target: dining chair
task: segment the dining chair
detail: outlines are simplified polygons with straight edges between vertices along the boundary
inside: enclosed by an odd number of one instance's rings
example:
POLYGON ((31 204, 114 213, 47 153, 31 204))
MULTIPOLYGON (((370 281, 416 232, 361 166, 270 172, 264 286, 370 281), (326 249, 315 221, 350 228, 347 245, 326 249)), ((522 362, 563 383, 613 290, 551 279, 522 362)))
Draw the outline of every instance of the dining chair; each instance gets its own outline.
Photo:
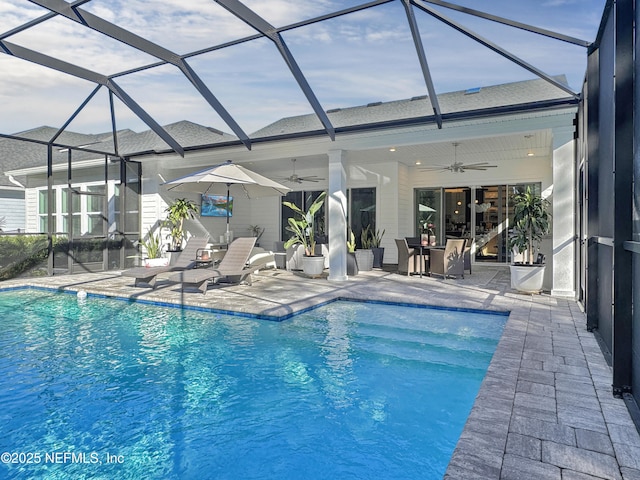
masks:
POLYGON ((464 278, 465 265, 464 260, 464 255, 466 239, 446 239, 445 249, 430 249, 430 268, 429 273, 443 276, 443 278, 450 276, 460 276, 464 278))
POLYGON ((409 247, 406 238, 402 238, 400 239, 395 239, 398 251, 398 266, 397 271, 399 274, 410 275, 418 272, 418 264, 419 256, 414 248, 409 247))

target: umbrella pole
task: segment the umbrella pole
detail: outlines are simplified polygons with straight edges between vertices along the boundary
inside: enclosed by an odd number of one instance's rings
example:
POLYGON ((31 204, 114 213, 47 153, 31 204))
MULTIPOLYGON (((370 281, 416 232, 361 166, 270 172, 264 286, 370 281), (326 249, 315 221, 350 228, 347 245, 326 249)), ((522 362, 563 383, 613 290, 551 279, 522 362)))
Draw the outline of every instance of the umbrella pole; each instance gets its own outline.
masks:
POLYGON ((230 213, 229 209, 230 207, 229 203, 230 199, 230 185, 231 184, 227 183, 227 192, 226 213, 226 233, 225 237, 227 245, 227 250, 229 246, 230 235, 229 234, 229 221, 230 213))

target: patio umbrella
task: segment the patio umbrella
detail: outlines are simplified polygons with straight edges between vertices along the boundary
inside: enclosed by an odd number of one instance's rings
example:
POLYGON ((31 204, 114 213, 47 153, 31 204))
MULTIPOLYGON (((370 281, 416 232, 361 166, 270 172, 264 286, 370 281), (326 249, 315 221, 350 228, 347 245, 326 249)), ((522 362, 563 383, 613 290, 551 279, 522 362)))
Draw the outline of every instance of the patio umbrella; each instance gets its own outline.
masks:
POLYGON ((226 197, 227 201, 226 216, 226 230, 228 239, 229 227, 229 205, 231 189, 241 190, 247 198, 258 198, 263 196, 284 195, 291 189, 268 178, 254 172, 242 166, 234 164, 230 159, 228 161, 182 177, 166 182, 167 189, 173 191, 192 192, 204 194, 213 193, 219 188, 226 186, 226 197))
POLYGON ((436 210, 428 206, 421 204, 419 204, 419 211, 424 212, 436 212, 436 210))

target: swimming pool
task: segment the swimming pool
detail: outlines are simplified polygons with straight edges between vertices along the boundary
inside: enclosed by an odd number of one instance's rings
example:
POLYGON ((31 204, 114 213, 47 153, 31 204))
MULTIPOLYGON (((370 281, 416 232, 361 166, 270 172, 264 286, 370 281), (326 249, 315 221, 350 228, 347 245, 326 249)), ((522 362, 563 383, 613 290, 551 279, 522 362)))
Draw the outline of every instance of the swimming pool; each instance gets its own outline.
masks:
POLYGON ((277 322, 89 297, 84 302, 71 295, 31 289, 0 292, 0 450, 3 454, 0 477, 175 479, 301 478, 428 479, 442 477, 505 324, 507 316, 356 302, 334 302, 282 322, 277 322))

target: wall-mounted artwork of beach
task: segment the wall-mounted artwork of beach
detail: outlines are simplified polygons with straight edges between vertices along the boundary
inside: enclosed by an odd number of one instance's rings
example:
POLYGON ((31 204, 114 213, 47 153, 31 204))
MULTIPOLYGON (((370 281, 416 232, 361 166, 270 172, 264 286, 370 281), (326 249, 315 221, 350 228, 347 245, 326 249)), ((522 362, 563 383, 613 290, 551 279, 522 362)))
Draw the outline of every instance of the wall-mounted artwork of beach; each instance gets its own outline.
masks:
POLYGON ((226 217, 228 212, 228 216, 232 217, 233 201, 233 197, 228 197, 225 195, 216 195, 202 194, 201 215, 203 217, 226 217))

